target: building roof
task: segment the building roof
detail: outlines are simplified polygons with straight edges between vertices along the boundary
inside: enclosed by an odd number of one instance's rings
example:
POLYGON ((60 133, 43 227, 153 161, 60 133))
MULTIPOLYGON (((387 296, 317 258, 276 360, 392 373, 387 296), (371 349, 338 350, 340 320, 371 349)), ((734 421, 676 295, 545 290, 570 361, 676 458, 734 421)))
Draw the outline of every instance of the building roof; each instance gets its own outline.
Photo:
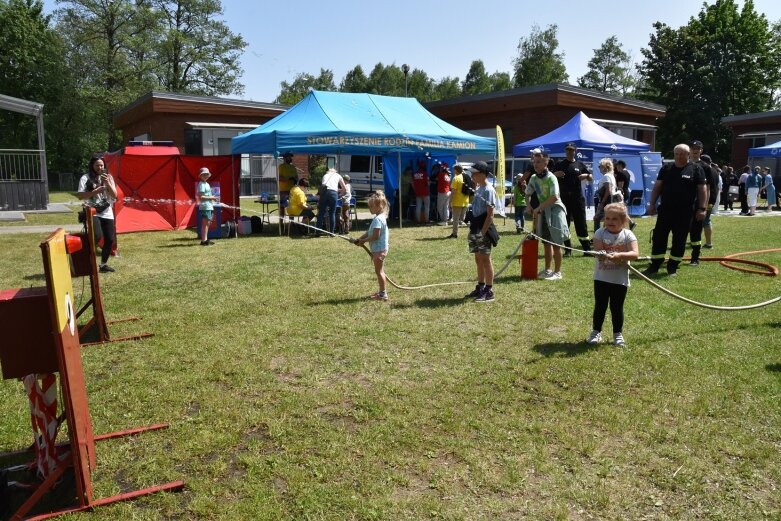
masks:
POLYGON ((5 95, 0 94, 0 109, 4 109, 19 113, 35 116, 39 115, 43 108, 42 104, 5 95))
POLYGON ((737 123, 746 123, 766 119, 777 118, 781 117, 781 110, 776 110, 774 111, 770 111, 755 113, 751 113, 739 115, 726 116, 721 118, 721 122, 724 124, 737 123))
POLYGON ((214 105, 221 105, 233 107, 241 107, 257 109, 262 109, 283 112, 289 108, 289 106, 280 104, 249 101, 244 100, 206 96, 155 91, 152 91, 136 99, 136 100, 115 113, 115 118, 117 118, 150 100, 163 100, 180 101, 190 103, 200 103, 214 105))
POLYGON ((638 100, 604 93, 571 85, 550 83, 541 85, 517 88, 509 90, 476 95, 466 96, 431 102, 424 104, 427 108, 435 108, 474 102, 499 100, 503 98, 508 98, 540 93, 557 92, 568 93, 598 99, 662 113, 666 112, 666 107, 655 103, 638 100))

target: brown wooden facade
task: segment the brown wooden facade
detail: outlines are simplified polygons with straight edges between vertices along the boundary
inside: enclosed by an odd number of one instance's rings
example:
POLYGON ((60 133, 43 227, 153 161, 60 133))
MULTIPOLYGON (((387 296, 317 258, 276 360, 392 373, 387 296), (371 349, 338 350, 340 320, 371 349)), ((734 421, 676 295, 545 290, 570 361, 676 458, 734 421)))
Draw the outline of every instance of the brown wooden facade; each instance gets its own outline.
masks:
POLYGON ((748 154, 749 148, 758 147, 781 141, 781 111, 770 111, 761 113, 756 113, 734 116, 728 116, 721 119, 722 124, 729 128, 732 133, 730 164, 737 169, 748 163, 748 154))
POLYGON ((115 127, 122 132, 123 144, 138 138, 153 141, 171 140, 184 154, 185 150, 185 131, 192 127, 191 122, 220 124, 229 129, 232 124, 246 126, 259 126, 287 110, 288 106, 284 105, 222 98, 155 92, 151 92, 140 98, 117 113, 114 118, 115 127))
POLYGON ((428 103, 425 107, 439 117, 464 130, 490 129, 498 125, 502 128, 507 149, 511 150, 512 145, 542 135, 558 128, 580 111, 612 131, 618 127, 632 130, 634 134, 627 137, 648 143, 653 150, 655 143, 655 130, 657 119, 665 116, 665 106, 606 94, 568 85, 548 84, 428 103))

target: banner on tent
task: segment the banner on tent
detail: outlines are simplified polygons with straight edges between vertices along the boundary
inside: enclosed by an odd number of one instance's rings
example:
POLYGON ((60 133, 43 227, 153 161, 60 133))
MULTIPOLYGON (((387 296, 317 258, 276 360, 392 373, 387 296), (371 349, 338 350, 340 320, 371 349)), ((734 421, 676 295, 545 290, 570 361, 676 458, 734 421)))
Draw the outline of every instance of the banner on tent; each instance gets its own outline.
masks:
POLYGON ((406 148, 461 150, 473 151, 477 149, 477 143, 470 141, 443 140, 420 138, 389 136, 334 135, 323 135, 313 136, 306 136, 306 144, 312 146, 324 145, 341 146, 391 147, 395 149, 406 148))

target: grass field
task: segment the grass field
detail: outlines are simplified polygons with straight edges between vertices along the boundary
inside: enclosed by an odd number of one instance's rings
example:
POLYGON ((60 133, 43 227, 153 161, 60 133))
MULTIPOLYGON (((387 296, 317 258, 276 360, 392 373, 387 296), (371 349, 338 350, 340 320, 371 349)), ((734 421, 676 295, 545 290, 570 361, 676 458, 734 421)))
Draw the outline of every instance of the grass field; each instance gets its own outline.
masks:
MULTIPOLYGON (((366 253, 339 238, 289 239, 270 234, 220 241, 213 247, 200 247, 192 231, 126 234, 119 237, 121 257, 112 261, 118 272, 100 277, 108 319, 142 315, 143 321, 111 325, 114 337, 149 330, 156 336, 140 341, 85 348, 83 356, 93 424, 97 433, 168 421, 171 429, 97 445, 96 497, 184 478, 187 490, 102 508, 72 519, 281 519, 354 520, 445 519, 781 519, 781 304, 744 312, 714 312, 684 304, 633 278, 626 305, 625 348, 585 345, 592 309, 592 259, 564 259, 564 281, 521 281, 517 261, 496 282, 497 301, 481 305, 461 299, 472 284, 403 292, 390 287, 390 303, 365 301, 377 284, 366 253)), ((464 239, 444 240, 449 230, 437 227, 392 228, 387 273, 402 285, 472 280, 474 265, 464 239)), ((781 295, 779 279, 745 274, 706 261, 698 268, 683 266, 677 279, 659 278, 661 284, 694 300, 723 305, 744 305, 781 295)), ((714 217, 714 255, 781 247, 778 217, 714 217)), ((0 288, 43 285, 39 235, 20 234, 2 237, 0 288)), ((0 449, 14 451, 31 443, 28 406, 19 381, 0 381, 0 449)), ((499 221, 502 239, 493 256, 498 268, 518 243, 512 223, 499 221)), ((637 231, 642 256, 649 254, 648 238, 654 219, 640 219, 637 231)), ((749 257, 779 265, 781 252, 749 257)), ((79 279, 73 283, 77 295, 85 288, 79 279)))

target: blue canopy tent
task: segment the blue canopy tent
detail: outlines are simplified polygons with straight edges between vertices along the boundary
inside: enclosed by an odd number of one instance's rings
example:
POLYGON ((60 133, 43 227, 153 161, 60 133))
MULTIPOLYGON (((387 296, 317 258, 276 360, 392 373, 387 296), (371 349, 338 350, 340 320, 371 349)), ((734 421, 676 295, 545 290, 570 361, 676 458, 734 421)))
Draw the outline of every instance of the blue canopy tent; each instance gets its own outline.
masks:
POLYGON ((517 157, 524 157, 529 155, 530 150, 538 147, 542 148, 552 155, 564 155, 566 143, 574 142, 581 148, 591 149, 596 152, 614 153, 619 152, 645 152, 650 150, 650 146, 646 143, 627 138, 614 133, 599 125, 589 118, 581 111, 560 127, 542 136, 517 144, 513 146, 513 155, 517 157))
POLYGON ((396 157, 397 167, 390 176, 389 170, 384 170, 386 192, 391 197, 399 185, 401 156, 408 153, 422 156, 472 154, 495 155, 496 139, 472 135, 432 115, 414 98, 389 97, 362 93, 344 93, 311 91, 306 97, 287 111, 248 133, 232 138, 232 154, 272 154, 278 157, 285 152, 308 154, 354 154, 388 156, 396 157))
MULTIPOLYGON (((657 158, 658 154, 650 153, 650 144, 627 138, 614 133, 591 120, 581 111, 560 127, 542 136, 517 144, 513 146, 513 155, 517 157, 528 156, 533 148, 542 148, 551 155, 564 155, 566 144, 573 142, 585 152, 583 161, 592 160, 597 163, 602 157, 609 157, 614 160, 621 159, 625 161, 630 172, 643 172, 643 175, 632 175, 630 186, 630 200, 626 202, 632 215, 641 215, 645 213, 645 205, 650 193, 650 188, 646 189, 646 165, 661 163, 661 157, 657 158)), ((595 170, 594 177, 596 182, 600 176, 595 170)), ((655 177, 649 182, 653 184, 655 177)))
POLYGON ((760 147, 750 148, 748 152, 748 157, 781 157, 781 141, 774 143, 760 147))

